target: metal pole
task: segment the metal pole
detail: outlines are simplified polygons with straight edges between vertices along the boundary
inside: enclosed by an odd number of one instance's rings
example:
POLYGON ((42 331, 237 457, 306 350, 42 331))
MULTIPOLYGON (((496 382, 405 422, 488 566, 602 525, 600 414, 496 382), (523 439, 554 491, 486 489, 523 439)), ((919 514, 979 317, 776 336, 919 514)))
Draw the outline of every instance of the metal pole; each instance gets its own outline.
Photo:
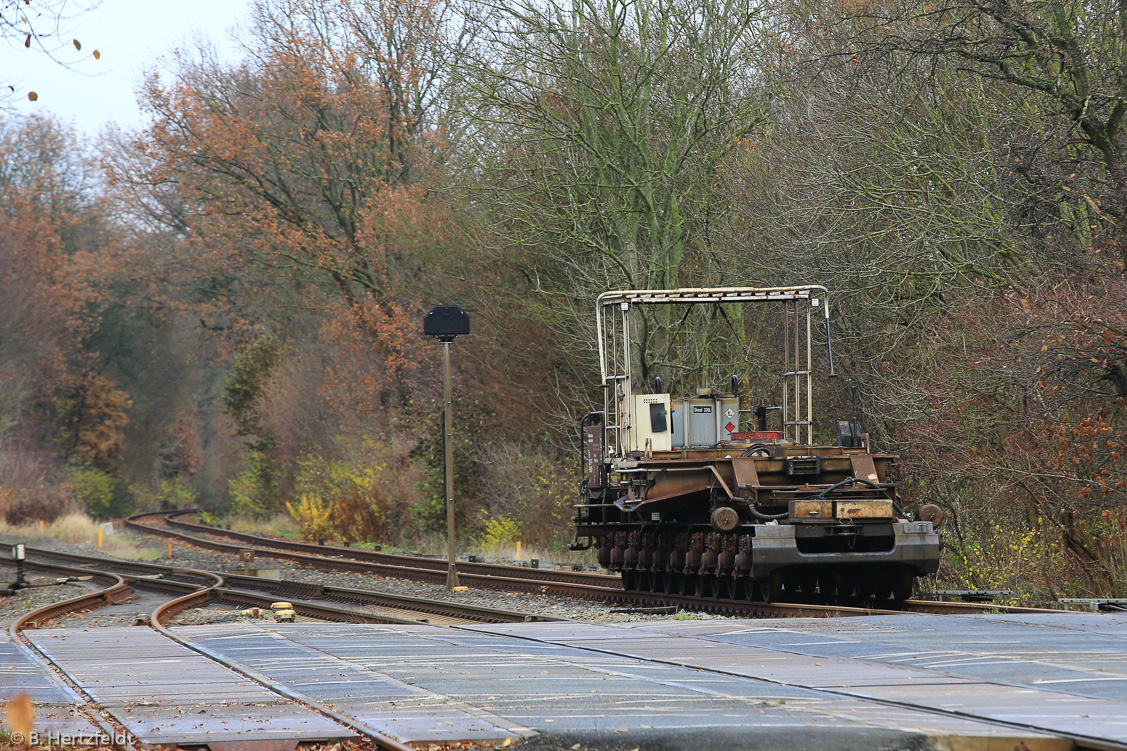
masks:
POLYGON ((450 341, 442 341, 443 353, 444 401, 444 421, 445 477, 448 543, 447 555, 448 561, 448 571, 446 590, 450 591, 459 585, 456 568, 455 531, 453 463, 452 406, 450 360, 450 341))

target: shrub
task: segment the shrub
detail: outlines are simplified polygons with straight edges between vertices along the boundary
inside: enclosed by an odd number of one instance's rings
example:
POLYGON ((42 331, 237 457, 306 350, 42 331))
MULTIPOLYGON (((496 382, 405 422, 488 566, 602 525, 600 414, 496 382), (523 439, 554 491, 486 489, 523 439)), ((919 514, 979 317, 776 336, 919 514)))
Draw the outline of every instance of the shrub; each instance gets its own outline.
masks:
POLYGON ((318 540, 329 536, 332 529, 330 518, 333 509, 321 499, 315 496, 307 495, 302 495, 296 503, 286 503, 286 507, 292 517, 301 528, 303 537, 308 541, 318 540))
POLYGON ((520 529, 515 520, 505 516, 485 518, 484 530, 478 540, 482 548, 490 554, 496 554, 501 550, 510 546, 520 539, 520 529))
POLYGON ((236 514, 262 514, 279 507, 272 462, 269 457, 257 451, 252 451, 246 458, 244 469, 228 481, 228 490, 236 514))
POLYGON ((7 523, 15 525, 41 521, 49 523, 73 510, 69 489, 59 487, 55 477, 56 471, 44 452, 38 452, 0 447, 0 513, 7 523))
POLYGON ((103 470, 82 466, 71 466, 67 471, 68 483, 78 504, 95 519, 107 519, 122 515, 127 511, 129 505, 126 497, 113 477, 103 470))
POLYGON ((546 445, 529 441, 517 443, 481 447, 483 486, 489 489, 485 519, 508 519, 518 530, 516 538, 529 545, 549 545, 570 535, 576 479, 556 452, 546 445))
POLYGON ((307 455, 301 458, 295 484, 299 493, 324 500, 329 509, 329 526, 336 535, 349 542, 386 539, 389 532, 387 521, 386 463, 371 458, 361 461, 357 467, 342 461, 307 455))

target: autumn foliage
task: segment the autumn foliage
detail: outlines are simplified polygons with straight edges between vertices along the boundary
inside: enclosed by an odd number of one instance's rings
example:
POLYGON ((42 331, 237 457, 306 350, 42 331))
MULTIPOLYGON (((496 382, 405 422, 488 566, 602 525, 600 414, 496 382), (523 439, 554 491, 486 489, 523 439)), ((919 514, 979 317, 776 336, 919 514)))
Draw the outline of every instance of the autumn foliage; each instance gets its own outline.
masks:
POLYGON ((87 171, 72 133, 48 120, 32 118, 22 122, 0 123, 0 297, 0 472, 0 511, 12 523, 34 518, 49 521, 84 499, 66 479, 65 465, 103 472, 109 480, 118 470, 129 398, 98 371, 98 362, 84 346, 98 324, 99 278, 117 238, 91 188, 87 171))
MULTIPOLYGON (((456 481, 462 537, 496 550, 517 540, 562 548, 573 500, 578 418, 598 403, 590 316, 594 294, 615 286, 824 283, 831 291, 839 378, 818 383, 818 436, 829 440, 857 390, 862 421, 878 445, 901 453, 908 501, 938 503, 948 515, 942 586, 1013 589, 1036 597, 1127 594, 1127 281, 1127 132, 1115 61, 1127 47, 1114 3, 1092 2, 1075 18, 1039 1, 986 14, 977 4, 667 0, 456 4, 438 0, 257 0, 233 57, 203 47, 178 51, 140 85, 145 127, 105 134, 94 157, 67 129, 47 120, 0 119, 0 506, 10 518, 49 518, 76 504, 101 515, 190 502, 255 518, 287 513, 308 537, 418 544, 444 525, 438 348, 421 336, 421 316, 434 304, 457 303, 470 312, 474 331, 455 345, 456 481)), ((656 320, 641 334, 658 343, 672 322, 656 320)), ((723 320, 703 354, 726 345, 723 320)), ((767 395, 778 382, 745 373, 767 395)), ((755 332, 756 347, 775 346, 770 332, 755 332)))

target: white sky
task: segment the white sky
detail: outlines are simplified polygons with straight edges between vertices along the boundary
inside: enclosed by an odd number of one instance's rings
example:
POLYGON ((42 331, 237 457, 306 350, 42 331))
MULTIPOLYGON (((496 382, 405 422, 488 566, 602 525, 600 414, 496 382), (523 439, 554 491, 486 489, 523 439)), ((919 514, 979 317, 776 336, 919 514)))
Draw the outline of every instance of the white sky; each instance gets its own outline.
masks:
POLYGON ((65 39, 78 38, 82 45, 81 53, 65 49, 59 56, 80 61, 66 69, 35 49, 23 49, 22 40, 0 41, 0 83, 15 85, 16 93, 12 100, 17 114, 52 113, 90 137, 96 136, 106 123, 114 122, 126 129, 136 129, 143 121, 134 93, 145 71, 155 67, 159 58, 177 47, 188 46, 197 34, 211 41, 217 48, 233 52, 229 31, 249 18, 249 0, 103 0, 98 7, 70 21, 65 39), (29 102, 26 95, 30 89, 39 94, 37 102, 29 102), (102 54, 97 61, 90 54, 96 49, 102 54))

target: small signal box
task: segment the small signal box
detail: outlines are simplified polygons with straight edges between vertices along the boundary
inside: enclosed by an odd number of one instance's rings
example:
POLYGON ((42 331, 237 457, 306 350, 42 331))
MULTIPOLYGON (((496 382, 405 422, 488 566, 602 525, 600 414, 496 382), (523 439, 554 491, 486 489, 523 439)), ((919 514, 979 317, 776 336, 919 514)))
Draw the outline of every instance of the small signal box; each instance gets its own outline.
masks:
POLYGON ((455 305, 439 305, 432 308, 426 315, 424 319, 424 335, 437 337, 441 341, 452 341, 457 335, 466 335, 470 333, 469 315, 455 305))

